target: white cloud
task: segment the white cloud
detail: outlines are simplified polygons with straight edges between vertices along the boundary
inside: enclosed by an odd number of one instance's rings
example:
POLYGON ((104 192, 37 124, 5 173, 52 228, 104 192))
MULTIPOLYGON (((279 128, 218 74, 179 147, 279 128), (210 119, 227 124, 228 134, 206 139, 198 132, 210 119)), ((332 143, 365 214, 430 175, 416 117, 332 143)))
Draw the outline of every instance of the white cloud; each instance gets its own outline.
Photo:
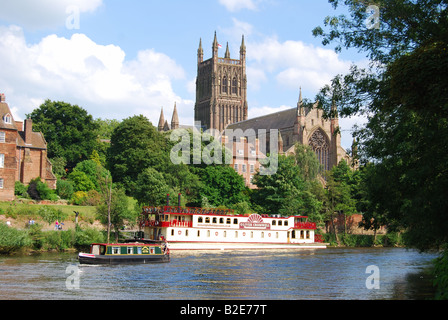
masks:
POLYGON ((323 85, 327 83, 338 73, 344 73, 349 70, 350 62, 341 60, 339 56, 332 50, 328 49, 324 49, 298 41, 286 41, 282 43, 278 41, 275 37, 268 37, 259 42, 247 42, 248 52, 256 53, 248 56, 250 60, 248 64, 259 72, 263 71, 272 75, 280 85, 295 89, 301 86, 311 91, 317 92, 323 85))
POLYGON ((260 107, 256 107, 250 108, 248 111, 249 115, 248 119, 252 118, 259 117, 286 110, 293 108, 290 106, 286 106, 285 105, 275 108, 267 106, 260 107))
POLYGON ((2 64, 0 75, 0 91, 4 92, 9 103, 17 118, 23 118, 25 114, 30 112, 46 99, 60 100, 79 105, 95 117, 122 119, 137 114, 145 114, 153 123, 159 120, 160 108, 164 105, 165 115, 171 113, 176 101, 180 116, 183 110, 192 110, 193 102, 181 98, 173 90, 172 81, 185 80, 185 71, 173 59, 152 49, 140 51, 134 60, 126 61, 124 52, 120 47, 113 45, 99 45, 83 34, 75 34, 69 39, 52 35, 45 37, 38 43, 33 45, 27 44, 23 31, 19 26, 0 27, 0 60, 2 64))
POLYGON ((69 8, 76 8, 79 14, 86 13, 90 13, 95 11, 103 4, 103 0, 25 0, 15 0, 13 1, 2 1, 0 13, 0 19, 28 28, 33 29, 52 28, 66 25, 67 20, 74 11, 69 8))
POLYGON ((256 10, 257 7, 253 0, 219 0, 219 3, 224 6, 225 6, 228 11, 233 12, 239 11, 243 9, 256 10))

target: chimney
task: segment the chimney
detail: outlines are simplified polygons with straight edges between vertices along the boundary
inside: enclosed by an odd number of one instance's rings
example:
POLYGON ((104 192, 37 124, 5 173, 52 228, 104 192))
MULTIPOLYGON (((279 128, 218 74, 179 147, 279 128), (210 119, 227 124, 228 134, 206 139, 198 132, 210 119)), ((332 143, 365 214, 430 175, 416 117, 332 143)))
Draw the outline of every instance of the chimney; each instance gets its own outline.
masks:
POLYGON ((6 94, 2 93, 0 95, 0 102, 4 103, 6 100, 5 95, 6 94))
POLYGON ((25 137, 25 144, 31 144, 32 130, 32 120, 30 119, 25 119, 24 125, 25 137))

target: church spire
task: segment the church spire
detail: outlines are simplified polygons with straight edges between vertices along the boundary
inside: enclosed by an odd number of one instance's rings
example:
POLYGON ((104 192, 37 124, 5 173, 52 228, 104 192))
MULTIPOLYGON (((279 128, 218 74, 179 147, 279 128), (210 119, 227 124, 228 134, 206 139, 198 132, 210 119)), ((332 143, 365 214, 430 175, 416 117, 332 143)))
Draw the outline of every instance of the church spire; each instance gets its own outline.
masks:
POLYGON ((203 58, 204 52, 202 46, 202 39, 200 38, 199 46, 198 51, 198 63, 199 63, 203 62, 203 58))
POLYGON ((227 43, 226 52, 225 53, 225 57, 226 59, 230 59, 230 54, 228 42, 227 43))
POLYGON ((160 116, 158 126, 158 131, 163 131, 165 121, 164 118, 163 107, 162 107, 160 116))
POLYGON ((217 40, 217 38, 216 31, 215 31, 213 44, 212 49, 213 53, 213 57, 218 57, 218 52, 219 44, 217 40))
POLYGON ((174 130, 179 128, 179 121, 177 109, 176 103, 175 102, 173 114, 171 122, 171 130, 174 130))
POLYGON ((302 95, 302 90, 300 86, 300 90, 299 99, 297 105, 297 116, 302 116, 304 115, 304 111, 302 95))

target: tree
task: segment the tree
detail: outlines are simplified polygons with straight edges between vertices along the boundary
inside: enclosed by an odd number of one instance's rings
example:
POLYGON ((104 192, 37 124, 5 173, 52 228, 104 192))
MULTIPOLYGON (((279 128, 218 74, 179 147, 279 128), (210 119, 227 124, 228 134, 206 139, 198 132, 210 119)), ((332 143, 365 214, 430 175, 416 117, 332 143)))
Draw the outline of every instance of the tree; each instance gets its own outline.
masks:
POLYGON ((279 155, 278 164, 278 169, 276 173, 272 175, 261 176, 258 172, 254 177, 253 183, 257 185, 258 189, 253 192, 252 199, 263 211, 263 213, 270 214, 280 214, 288 216, 293 215, 306 215, 312 218, 320 214, 321 203, 308 188, 311 184, 307 184, 303 179, 302 169, 296 163, 296 158, 292 156, 279 155))
POLYGON ((200 190, 200 194, 204 197, 206 197, 210 205, 216 207, 222 206, 231 207, 237 203, 248 202, 249 200, 245 193, 246 188, 244 179, 232 168, 226 165, 210 165, 196 171, 202 183, 200 190))
POLYGON ((80 161, 87 160, 89 156, 95 148, 97 141, 96 133, 97 125, 93 120, 92 116, 88 114, 86 110, 78 106, 63 102, 54 102, 47 99, 40 107, 32 111, 32 113, 27 115, 33 122, 34 130, 42 132, 48 144, 48 158, 63 157, 67 162, 67 167, 72 168, 80 161))
MULTIPOLYGON (((444 146, 448 146, 448 80, 446 76, 448 61, 447 49, 448 29, 447 0, 412 1, 408 0, 376 1, 380 16, 380 28, 368 28, 364 20, 369 16, 363 1, 343 1, 348 7, 350 16, 328 17, 324 23, 331 31, 325 32, 320 26, 314 30, 314 34, 323 37, 324 45, 338 41, 337 50, 344 48, 356 48, 367 53, 371 63, 368 70, 353 66, 349 74, 336 76, 331 83, 323 88, 318 96, 322 108, 329 111, 332 105, 338 105, 340 115, 367 114, 369 120, 366 126, 357 130, 356 135, 359 140, 359 154, 363 163, 372 162, 375 167, 372 174, 377 175, 376 184, 369 187, 369 205, 378 217, 386 217, 389 230, 405 230, 407 244, 420 249, 443 248, 448 242, 446 230, 448 226, 448 204, 443 190, 448 190, 448 173, 446 169, 448 154, 444 146)), ((334 7, 338 7, 340 1, 330 0, 334 7)))
MULTIPOLYGON (((107 224, 114 227, 115 233, 115 242, 118 242, 119 236, 119 230, 124 226, 125 220, 129 220, 133 221, 136 217, 135 213, 130 209, 128 197, 126 195, 124 190, 120 189, 112 189, 110 196, 110 203, 104 203, 98 206, 97 207, 97 213, 99 218, 102 223, 107 224)), ((108 237, 107 241, 110 242, 109 237, 110 230, 108 226, 108 237)))
POLYGON ((111 137, 111 144, 108 152, 107 161, 109 169, 116 183, 120 183, 126 191, 128 195, 133 195, 138 187, 137 180, 140 174, 146 169, 151 167, 163 172, 169 162, 169 153, 166 139, 157 130, 146 117, 141 115, 131 117, 124 120, 116 127, 111 137))
POLYGON ((136 181, 134 189, 133 197, 137 200, 139 204, 144 205, 156 206, 163 205, 165 200, 166 194, 169 193, 170 188, 165 181, 164 175, 158 171, 152 168, 146 168, 139 175, 136 181))

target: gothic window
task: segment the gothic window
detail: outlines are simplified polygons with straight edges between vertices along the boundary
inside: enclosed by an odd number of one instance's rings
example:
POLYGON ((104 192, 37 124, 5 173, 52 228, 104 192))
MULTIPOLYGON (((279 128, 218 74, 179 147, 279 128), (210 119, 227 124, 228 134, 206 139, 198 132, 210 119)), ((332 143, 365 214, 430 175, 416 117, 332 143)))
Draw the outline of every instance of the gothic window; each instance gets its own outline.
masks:
POLYGON ((222 89, 223 87, 222 91, 225 95, 228 91, 228 85, 227 76, 224 76, 223 78, 222 89))
POLYGON ((234 77, 232 81, 232 94, 235 94, 236 96, 237 92, 237 87, 238 83, 236 78, 234 77))
POLYGON ((323 133, 321 129, 317 129, 313 134, 309 140, 308 144, 315 152, 321 165, 321 170, 320 168, 321 173, 330 170, 330 148, 328 140, 324 132, 323 133))

